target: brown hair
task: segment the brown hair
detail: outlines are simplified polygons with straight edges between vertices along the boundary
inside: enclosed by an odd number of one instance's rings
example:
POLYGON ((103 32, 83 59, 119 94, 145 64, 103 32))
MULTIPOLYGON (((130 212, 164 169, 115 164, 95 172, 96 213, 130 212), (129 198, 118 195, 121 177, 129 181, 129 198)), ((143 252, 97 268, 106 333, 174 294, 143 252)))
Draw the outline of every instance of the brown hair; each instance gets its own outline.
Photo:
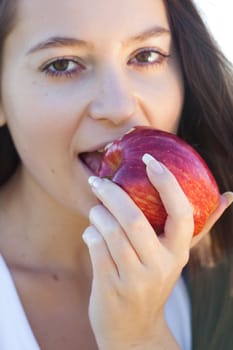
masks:
MULTIPOLYGON (((178 132, 180 136, 193 146, 206 159, 216 178, 221 192, 233 189, 233 79, 232 66, 220 51, 215 41, 207 30, 199 13, 191 0, 166 0, 165 3, 175 43, 180 59, 185 82, 185 102, 178 132)), ((191 253, 190 261, 187 268, 188 274, 188 282, 192 306, 192 316, 193 350, 229 350, 233 348, 233 336, 232 332, 233 318, 233 304, 231 295, 233 284, 232 254, 233 244, 233 211, 230 207, 211 232, 209 238, 199 244, 191 253)))
MULTIPOLYGON (((7 126, 6 125, 0 128, 0 165, 1 163, 0 170, 0 186, 7 181, 9 177, 13 174, 16 169, 19 162, 19 158, 15 148, 7 126)), ((16 17, 16 0, 0 0, 0 52, 4 51, 3 50, 4 41, 7 36, 11 30, 14 24, 14 21, 16 17)), ((1 71, 1 58, 0 56, 0 73, 1 71)))
MULTIPOLYGON (((216 178, 222 192, 233 188, 233 105, 232 92, 233 84, 232 69, 229 62, 225 58, 208 32, 192 0, 164 0, 166 7, 176 47, 179 55, 185 82, 185 101, 178 132, 181 137, 196 148, 201 155, 206 159, 216 178)), ((233 324, 233 304, 230 292, 233 286, 232 275, 233 219, 233 212, 230 208, 215 226, 210 235, 210 240, 202 243, 192 251, 190 261, 188 265, 188 283, 192 306, 193 344, 193 350, 233 350, 233 337, 231 328, 233 324)), ((7 127, 0 128, 0 184, 5 183, 14 172, 19 162, 19 158, 16 151, 7 127)), ((15 0, 0 0, 0 48, 2 51, 4 40, 12 26, 15 16, 15 0)))

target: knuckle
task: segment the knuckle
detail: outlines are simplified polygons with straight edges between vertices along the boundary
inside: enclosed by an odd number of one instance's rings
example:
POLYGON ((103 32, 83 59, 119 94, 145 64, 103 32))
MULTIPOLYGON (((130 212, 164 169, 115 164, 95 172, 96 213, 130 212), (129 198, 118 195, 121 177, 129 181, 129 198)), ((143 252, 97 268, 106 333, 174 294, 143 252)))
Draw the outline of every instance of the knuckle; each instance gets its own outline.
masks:
POLYGON ((103 229, 103 234, 106 238, 110 238, 115 241, 118 242, 121 236, 121 229, 119 225, 115 222, 106 222, 103 229))
POLYGON ((191 203, 188 202, 185 208, 184 213, 185 217, 193 217, 194 212, 193 205, 192 207, 191 203))
POLYGON ((131 214, 126 217, 125 223, 128 228, 129 231, 133 232, 137 232, 144 229, 143 225, 144 227, 142 220, 142 214, 139 212, 138 212, 129 213, 131 214))
POLYGON ((187 250, 183 250, 179 257, 179 266, 182 270, 183 268, 186 264, 187 264, 189 260, 190 254, 189 250, 185 249, 187 250))
POLYGON ((191 205, 188 205, 184 207, 177 207, 176 214, 175 212, 176 220, 179 221, 182 225, 193 225, 193 216, 194 214, 193 209, 191 205))
POLYGON ((177 215, 179 215, 183 217, 184 218, 190 219, 193 215, 193 207, 186 197, 185 198, 185 203, 184 201, 183 205, 177 205, 177 215))

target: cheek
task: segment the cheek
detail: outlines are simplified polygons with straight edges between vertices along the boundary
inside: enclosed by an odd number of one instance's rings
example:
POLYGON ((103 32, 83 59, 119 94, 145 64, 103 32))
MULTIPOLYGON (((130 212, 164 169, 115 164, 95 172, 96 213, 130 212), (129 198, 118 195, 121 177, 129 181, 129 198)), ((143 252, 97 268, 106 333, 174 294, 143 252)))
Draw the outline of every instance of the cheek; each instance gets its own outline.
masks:
POLYGON ((95 201, 92 193, 87 182, 87 175, 76 160, 73 142, 77 121, 68 114, 63 113, 58 109, 55 114, 49 113, 40 115, 39 111, 35 109, 35 114, 24 115, 21 119, 20 114, 14 115, 14 121, 12 117, 9 124, 11 133, 21 158, 23 166, 27 179, 33 179, 33 184, 37 184, 36 188, 40 188, 58 202, 66 207, 88 216, 88 211, 95 201))
POLYGON ((64 139, 65 140, 66 131, 59 122, 54 119, 46 119, 46 116, 40 117, 35 113, 28 118, 25 114, 22 118, 9 121, 9 127, 13 138, 19 153, 25 154, 29 152, 35 154, 33 155, 38 156, 42 151, 47 150, 47 156, 49 152, 52 145, 59 147, 59 143, 64 139))
POLYGON ((183 106, 184 98, 184 88, 182 76, 178 67, 170 65, 170 67, 160 74, 158 74, 154 77, 151 77, 149 81, 144 82, 143 86, 140 90, 140 98, 143 108, 146 113, 151 125, 162 130, 172 132, 176 132, 183 106))
POLYGON ((40 181, 41 176, 45 179, 51 179, 51 185, 55 176, 62 177, 66 174, 71 173, 71 169, 73 157, 72 148, 72 139, 76 129, 76 122, 75 115, 65 109, 62 109, 55 104, 43 103, 39 103, 37 100, 31 101, 24 104, 20 102, 16 103, 7 111, 9 128, 22 162, 27 170, 40 181))
POLYGON ((171 78, 163 83, 158 90, 156 96, 156 100, 159 102, 155 108, 155 116, 154 118, 156 123, 158 117, 158 123, 160 124, 161 128, 167 131, 172 132, 176 132, 179 122, 183 106, 184 98, 184 91, 182 82, 177 80, 174 76, 174 79, 171 78))
POLYGON ((7 112, 6 110, 8 124, 16 144, 17 148, 26 147, 34 148, 35 153, 38 148, 46 148, 50 144, 56 144, 56 147, 63 143, 64 148, 64 142, 68 143, 74 132, 77 124, 78 112, 71 109, 72 104, 67 100, 47 94, 27 94, 29 95, 14 99, 14 104, 11 104, 9 100, 6 100, 7 112))

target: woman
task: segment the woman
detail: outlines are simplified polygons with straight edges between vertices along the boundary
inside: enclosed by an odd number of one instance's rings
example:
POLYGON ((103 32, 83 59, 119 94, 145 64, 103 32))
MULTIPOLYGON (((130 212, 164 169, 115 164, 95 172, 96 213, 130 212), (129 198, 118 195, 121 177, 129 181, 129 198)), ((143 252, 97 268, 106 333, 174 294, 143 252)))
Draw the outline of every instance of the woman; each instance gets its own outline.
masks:
POLYGON ((230 292, 231 288, 231 249, 232 211, 226 210, 232 202, 232 163, 232 74, 228 64, 213 43, 191 1, 116 0, 70 0, 58 5, 56 1, 9 0, 1 2, 0 22, 1 44, 1 100, 0 123, 1 161, 0 223, 1 274, 4 278, 2 295, 9 296, 8 303, 14 306, 1 321, 0 340, 4 349, 102 349, 191 349, 188 326, 180 338, 170 321, 174 309, 173 296, 183 297, 179 305, 186 316, 178 315, 176 322, 181 325, 190 317, 184 278, 189 289, 192 305, 193 349, 232 349, 230 292), (98 150, 136 125, 147 125, 178 134, 195 147, 207 161, 215 176, 222 194, 220 204, 197 240, 192 239, 193 225, 192 208, 173 175, 163 165, 147 156, 143 157, 150 180, 160 193, 168 213, 167 225, 163 236, 158 238, 141 212, 125 193, 111 182, 98 179, 82 161, 82 153, 98 150), (25 325, 18 338, 15 329, 11 338, 11 318, 17 318, 25 325), (180 274, 189 260, 183 279, 180 274), (215 228, 208 233, 217 220, 215 228), (82 243, 82 236, 88 248, 82 243))

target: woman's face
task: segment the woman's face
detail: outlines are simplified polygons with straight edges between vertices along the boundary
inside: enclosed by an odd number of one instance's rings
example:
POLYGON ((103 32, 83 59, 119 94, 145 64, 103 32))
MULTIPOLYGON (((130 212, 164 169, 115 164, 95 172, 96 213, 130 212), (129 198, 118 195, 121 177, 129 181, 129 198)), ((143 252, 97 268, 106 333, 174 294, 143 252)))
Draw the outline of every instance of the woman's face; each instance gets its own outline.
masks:
POLYGON ((5 42, 3 56, 1 121, 7 123, 21 158, 26 182, 64 205, 86 214, 95 201, 87 183, 87 179, 91 173, 78 157, 80 153, 99 149, 102 145, 120 136, 134 125, 148 125, 175 133, 183 104, 183 84, 179 66, 174 49, 163 0, 69 0, 57 2, 57 0, 20 0, 17 23, 5 42))

